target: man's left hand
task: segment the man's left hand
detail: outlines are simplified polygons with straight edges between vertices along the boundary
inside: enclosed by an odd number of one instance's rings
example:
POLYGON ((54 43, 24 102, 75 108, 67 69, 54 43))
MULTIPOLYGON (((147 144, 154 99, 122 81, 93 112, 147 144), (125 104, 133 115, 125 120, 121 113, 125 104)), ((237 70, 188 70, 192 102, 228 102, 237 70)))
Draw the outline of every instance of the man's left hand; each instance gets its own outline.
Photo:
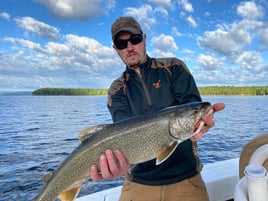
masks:
POLYGON ((214 117, 214 113, 222 110, 225 108, 225 104, 223 103, 217 103, 213 105, 212 104, 212 108, 213 112, 206 114, 202 116, 202 120, 204 123, 204 125, 202 129, 201 129, 199 133, 198 133, 192 137, 191 138, 192 141, 196 141, 201 139, 204 133, 208 132, 210 128, 212 128, 215 124, 214 117))

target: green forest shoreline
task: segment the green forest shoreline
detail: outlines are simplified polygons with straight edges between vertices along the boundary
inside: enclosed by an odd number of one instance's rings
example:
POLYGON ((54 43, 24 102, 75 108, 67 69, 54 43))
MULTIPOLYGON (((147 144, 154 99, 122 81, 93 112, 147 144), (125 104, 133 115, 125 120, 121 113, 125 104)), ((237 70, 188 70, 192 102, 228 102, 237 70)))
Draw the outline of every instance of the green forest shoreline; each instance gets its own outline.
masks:
MULTIPOLYGON (((234 86, 207 86, 203 87, 198 87, 199 90, 201 95, 232 95, 251 96, 267 96, 268 94, 268 86, 240 86, 242 87, 234 86)), ((107 95, 107 93, 108 89, 104 89, 84 88, 41 88, 32 92, 32 95, 39 96, 94 96, 107 95)))

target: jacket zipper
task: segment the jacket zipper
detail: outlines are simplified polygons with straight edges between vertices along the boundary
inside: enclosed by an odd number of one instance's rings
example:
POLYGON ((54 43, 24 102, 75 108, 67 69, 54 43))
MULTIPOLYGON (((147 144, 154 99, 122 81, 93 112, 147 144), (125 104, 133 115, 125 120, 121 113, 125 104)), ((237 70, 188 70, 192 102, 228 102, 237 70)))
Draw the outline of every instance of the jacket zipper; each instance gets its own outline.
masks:
POLYGON ((147 100, 148 105, 151 107, 152 105, 152 101, 147 87, 141 74, 142 73, 138 73, 139 78, 140 80, 145 93, 145 96, 147 100))

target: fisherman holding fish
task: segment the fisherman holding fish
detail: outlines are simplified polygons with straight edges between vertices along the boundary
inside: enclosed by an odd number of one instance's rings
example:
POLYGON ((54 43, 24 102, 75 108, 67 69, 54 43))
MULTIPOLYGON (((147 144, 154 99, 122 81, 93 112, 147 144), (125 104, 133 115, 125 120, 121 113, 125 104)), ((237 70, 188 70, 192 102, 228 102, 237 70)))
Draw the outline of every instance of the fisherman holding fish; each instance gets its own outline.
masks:
POLYGON ((202 138, 202 134, 206 132, 214 125, 213 114, 225 108, 224 103, 213 104, 202 101, 193 77, 183 61, 176 58, 150 58, 146 52, 146 34, 143 33, 139 23, 133 17, 121 17, 114 22, 111 29, 113 42, 113 47, 126 65, 126 69, 121 76, 112 83, 108 93, 108 107, 114 123, 97 125, 81 130, 78 136, 81 143, 61 164, 54 172, 46 175, 43 180, 46 184, 40 193, 32 201, 54 201, 57 197, 63 201, 74 201, 78 194, 84 182, 91 178, 94 182, 103 179, 114 179, 125 175, 125 180, 120 197, 120 201, 209 201, 208 194, 200 173, 202 169, 197 150, 197 140, 202 138))
MULTIPOLYGON (((113 47, 127 67, 122 75, 112 83, 109 89, 108 100, 108 107, 114 122, 141 115, 150 113, 167 107, 186 103, 202 101, 196 84, 192 75, 184 62, 176 58, 152 58, 147 54, 146 49, 147 36, 143 32, 139 23, 132 17, 119 17, 113 24, 111 28, 113 47)), ((114 151, 109 149, 99 157, 99 166, 95 165, 90 167, 90 176, 94 181, 98 181, 102 179, 114 179, 125 175, 125 180, 120 197, 120 201, 155 201, 159 200, 172 201, 207 201, 209 200, 206 188, 200 173, 202 168, 198 154, 196 141, 202 138, 202 135, 208 131, 214 124, 213 113, 224 109, 224 104, 218 103, 211 107, 211 112, 202 116, 202 129, 195 135, 189 139, 179 144, 166 161, 157 165, 154 159, 131 167, 124 155, 119 149, 114 151)))

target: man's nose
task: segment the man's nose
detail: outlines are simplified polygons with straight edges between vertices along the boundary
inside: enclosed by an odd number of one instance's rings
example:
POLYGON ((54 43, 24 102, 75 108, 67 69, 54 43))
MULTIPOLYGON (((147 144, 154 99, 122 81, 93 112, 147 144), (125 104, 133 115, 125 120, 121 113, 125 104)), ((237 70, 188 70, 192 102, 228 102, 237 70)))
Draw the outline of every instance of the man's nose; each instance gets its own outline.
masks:
POLYGON ((128 41, 127 46, 127 50, 129 51, 133 50, 134 46, 130 41, 128 41))

